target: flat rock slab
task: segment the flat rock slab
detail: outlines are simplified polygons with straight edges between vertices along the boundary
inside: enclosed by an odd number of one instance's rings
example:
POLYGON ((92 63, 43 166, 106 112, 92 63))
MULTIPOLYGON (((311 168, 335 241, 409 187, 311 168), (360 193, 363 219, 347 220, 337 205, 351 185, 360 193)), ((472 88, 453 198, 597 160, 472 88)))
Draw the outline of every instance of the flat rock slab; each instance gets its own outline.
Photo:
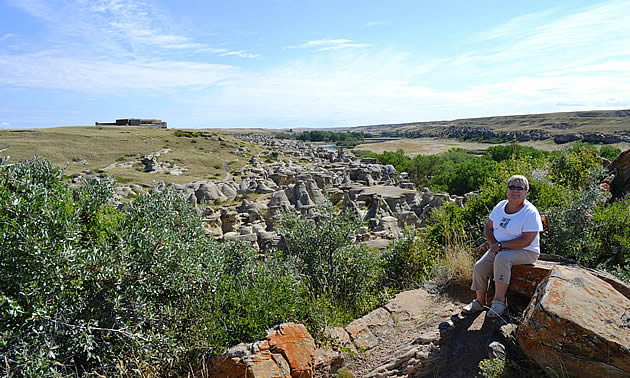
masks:
POLYGON ((392 320, 397 324, 400 324, 406 322, 416 322, 425 320, 426 316, 432 312, 430 308, 431 307, 432 299, 430 295, 423 289, 417 289, 413 290, 407 291, 398 294, 398 295, 384 306, 386 310, 390 312, 392 320))
POLYGON ((543 261, 538 260, 534 264, 516 265, 512 267, 512 275, 509 287, 509 290, 521 294, 532 297, 539 283, 549 276, 551 270, 559 264, 555 262, 543 261))
MULTIPOLYGON (((509 286, 509 290, 532 298, 537 287, 544 279, 548 277, 552 269, 557 266, 562 266, 578 268, 578 265, 564 263, 538 260, 533 264, 517 265, 512 267, 512 278, 509 286)), ((630 286, 609 273, 600 270, 580 268, 587 271, 595 276, 611 285, 614 289, 630 300, 630 286)))
POLYGON ((584 269, 565 266, 556 266, 539 286, 526 311, 518 332, 518 340, 525 353, 540 365, 564 375, 573 376, 589 376, 626 377, 630 376, 630 325, 625 317, 630 311, 630 301, 612 286, 584 269))
POLYGON ((389 312, 382 307, 381 307, 358 319, 353 321, 345 327, 353 342, 359 350, 368 350, 378 345, 383 337, 385 337, 393 328, 395 324, 389 312))

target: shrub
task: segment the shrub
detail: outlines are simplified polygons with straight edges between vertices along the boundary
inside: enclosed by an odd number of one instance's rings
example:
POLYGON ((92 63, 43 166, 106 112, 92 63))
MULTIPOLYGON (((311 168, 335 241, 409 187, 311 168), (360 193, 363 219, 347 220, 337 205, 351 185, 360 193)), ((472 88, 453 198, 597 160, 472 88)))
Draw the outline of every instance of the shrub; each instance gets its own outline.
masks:
POLYGON ((307 279, 311 297, 329 297, 331 305, 345 308, 347 313, 357 315, 369 310, 378 300, 379 293, 378 280, 382 273, 382 266, 378 255, 370 251, 363 245, 356 243, 355 236, 361 222, 353 218, 349 212, 334 213, 332 209, 324 210, 315 220, 305 218, 292 214, 284 215, 278 227, 278 231, 286 241, 287 249, 283 256, 296 258, 301 274, 307 279))
POLYGON ((502 377, 506 368, 505 359, 495 358, 493 359, 485 359, 479 362, 480 373, 483 377, 488 378, 498 378, 502 377))
POLYGON ((600 147, 599 155, 611 161, 615 159, 621 152, 622 151, 618 148, 608 145, 604 145, 600 147))
POLYGON ((594 241, 588 245, 587 256, 592 259, 594 265, 599 265, 607 269, 611 269, 616 266, 623 266, 628 267, 630 264, 630 196, 609 204, 607 203, 601 204, 594 209, 589 224, 587 236, 594 241))
POLYGON ((572 189, 583 189, 587 187, 591 181, 590 171, 596 168, 601 167, 601 163, 598 159, 597 155, 593 150, 583 147, 578 150, 564 150, 558 158, 554 159, 551 165, 550 175, 553 181, 559 184, 564 185, 572 189))
POLYGON ((109 180, 91 181, 74 191, 61 181, 62 170, 53 168, 48 161, 35 158, 0 170, 0 258, 0 353, 5 361, 0 366, 0 373, 32 376, 104 374, 115 375, 136 369, 134 374, 142 375, 144 371, 158 371, 166 375, 180 375, 188 370, 188 363, 198 361, 200 355, 220 351, 238 341, 255 339, 275 323, 286 321, 314 321, 306 304, 307 288, 291 259, 262 259, 244 246, 233 244, 218 244, 204 235, 200 219, 183 197, 168 191, 139 196, 120 211, 108 204, 112 186, 109 180))
POLYGON ((461 195, 480 189, 487 179, 496 175, 496 163, 491 160, 475 157, 453 164, 444 164, 441 168, 440 172, 432 178, 432 185, 440 188, 451 194, 461 195))
POLYGON ((387 282, 394 287, 403 289, 411 287, 420 287, 425 279, 429 278, 431 272, 437 261, 439 250, 437 244, 427 237, 426 231, 406 228, 403 232, 403 236, 399 239, 392 241, 383 256, 387 282))
POLYGON ((609 197, 599 186, 598 181, 604 170, 600 168, 589 172, 590 179, 585 179, 590 185, 583 190, 573 191, 562 197, 560 205, 551 207, 543 210, 542 214, 547 216, 549 228, 543 235, 541 239, 541 248, 548 253, 555 253, 576 259, 582 264, 591 267, 595 257, 592 252, 596 247, 592 244, 596 243, 590 232, 591 227, 590 220, 592 212, 609 197))
POLYGON ((514 158, 523 158, 525 157, 533 159, 539 159, 544 157, 548 155, 548 153, 544 151, 538 150, 532 147, 520 145, 516 144, 516 147, 513 144, 494 146, 488 148, 485 153, 488 156, 493 160, 497 162, 508 160, 514 158), (516 155, 515 157, 514 154, 516 148, 516 155))

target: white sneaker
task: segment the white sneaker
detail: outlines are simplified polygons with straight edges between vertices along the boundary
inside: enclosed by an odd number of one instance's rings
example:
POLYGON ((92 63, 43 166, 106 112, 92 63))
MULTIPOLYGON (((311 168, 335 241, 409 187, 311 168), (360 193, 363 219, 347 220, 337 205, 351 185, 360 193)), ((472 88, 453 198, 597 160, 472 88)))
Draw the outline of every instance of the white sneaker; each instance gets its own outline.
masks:
POLYGON ((474 314, 482 311, 486 308, 478 302, 476 298, 469 304, 463 307, 462 311, 462 314, 467 315, 474 314))
POLYGON ((496 300, 492 300, 492 305, 490 309, 487 314, 487 316, 493 318, 500 317, 504 312, 506 307, 506 303, 502 301, 496 300))

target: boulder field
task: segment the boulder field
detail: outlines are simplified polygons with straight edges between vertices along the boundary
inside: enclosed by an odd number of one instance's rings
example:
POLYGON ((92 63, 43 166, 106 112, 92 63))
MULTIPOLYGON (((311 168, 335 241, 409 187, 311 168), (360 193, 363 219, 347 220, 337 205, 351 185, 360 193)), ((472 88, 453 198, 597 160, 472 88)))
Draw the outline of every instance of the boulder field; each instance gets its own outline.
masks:
MULTIPOLYGON (((433 193, 426 188, 419 193, 412 182, 399 179, 399 172, 391 165, 384 165, 371 158, 358 159, 353 153, 342 150, 331 152, 309 143, 290 140, 280 140, 264 135, 234 135, 250 142, 257 143, 267 147, 267 152, 258 156, 252 156, 244 168, 227 174, 227 179, 219 181, 197 181, 186 184, 167 184, 161 181, 149 189, 153 192, 169 189, 182 193, 189 202, 203 214, 203 222, 206 233, 221 241, 241 241, 249 243, 256 249, 263 250, 279 244, 280 238, 274 230, 274 226, 284 213, 291 212, 312 217, 319 208, 333 205, 340 209, 347 209, 361 219, 368 221, 369 227, 359 236, 362 241, 393 239, 399 237, 404 226, 422 227, 429 212, 447 202, 454 202, 462 207, 468 196, 453 196, 446 193, 433 193)), ((138 194, 144 189, 137 185, 118 185, 115 190, 118 200, 138 194)))

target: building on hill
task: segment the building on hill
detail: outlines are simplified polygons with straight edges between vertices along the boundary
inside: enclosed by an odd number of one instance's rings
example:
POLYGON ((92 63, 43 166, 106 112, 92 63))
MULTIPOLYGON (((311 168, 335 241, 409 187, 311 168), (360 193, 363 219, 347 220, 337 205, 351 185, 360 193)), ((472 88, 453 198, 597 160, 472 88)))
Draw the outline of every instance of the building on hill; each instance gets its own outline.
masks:
POLYGON ((158 128, 162 128, 167 129, 167 122, 162 120, 154 119, 144 119, 130 118, 128 119, 117 119, 115 123, 99 122, 95 122, 96 127, 97 126, 152 126, 158 128))

